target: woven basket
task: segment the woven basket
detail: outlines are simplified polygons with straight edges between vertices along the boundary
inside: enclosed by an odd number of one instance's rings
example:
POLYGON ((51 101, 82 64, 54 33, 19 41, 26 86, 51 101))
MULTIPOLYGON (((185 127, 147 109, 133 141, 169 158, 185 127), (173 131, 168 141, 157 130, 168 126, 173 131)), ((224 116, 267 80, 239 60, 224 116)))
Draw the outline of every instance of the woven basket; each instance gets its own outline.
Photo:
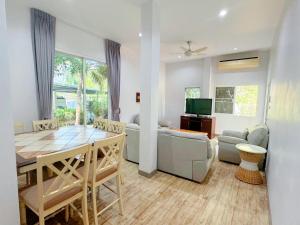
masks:
POLYGON ((258 185, 263 183, 263 179, 259 171, 254 171, 246 170, 240 167, 239 167, 236 172, 235 175, 236 178, 246 183, 253 184, 254 184, 258 185))

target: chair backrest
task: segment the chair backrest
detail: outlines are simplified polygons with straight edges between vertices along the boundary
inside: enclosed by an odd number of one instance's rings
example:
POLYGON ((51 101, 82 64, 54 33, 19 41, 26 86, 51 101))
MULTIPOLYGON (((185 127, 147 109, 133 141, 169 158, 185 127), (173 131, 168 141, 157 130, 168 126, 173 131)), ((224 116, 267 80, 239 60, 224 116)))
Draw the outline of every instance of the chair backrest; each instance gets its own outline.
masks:
POLYGON ((113 121, 109 120, 108 123, 107 131, 110 132, 114 133, 121 134, 125 132, 126 124, 121 122, 115 121, 113 121))
POLYGON ((97 118, 94 120, 93 127, 101 130, 107 130, 108 124, 108 120, 106 119, 101 118, 97 118))
POLYGON ((269 135, 269 131, 267 126, 264 124, 258 124, 253 128, 249 130, 249 135, 248 133, 247 139, 250 144, 261 146, 261 147, 266 148, 268 144, 269 135))
POLYGON ((39 211, 42 212, 49 209, 46 206, 50 199, 60 196, 64 197, 64 202, 68 201, 72 196, 66 197, 68 192, 77 193, 85 193, 87 190, 88 170, 89 170, 91 155, 91 145, 83 145, 76 148, 65 151, 49 154, 37 157, 37 183, 39 207, 39 211), (57 176, 53 179, 46 181, 49 183, 44 186, 43 169, 47 168, 52 171, 57 176), (79 173, 76 169, 84 162, 84 174, 79 173), (78 192, 73 192, 76 190, 78 192))
POLYGON ((43 120, 33 121, 33 131, 35 132, 47 130, 53 130, 58 128, 58 124, 57 120, 53 119, 51 120, 43 120))
POLYGON ((122 156, 124 147, 125 133, 122 133, 122 134, 109 138, 103 140, 97 141, 94 143, 93 154, 93 167, 92 165, 93 183, 97 182, 96 181, 96 178, 98 175, 103 173, 111 169, 119 170, 120 168, 120 163, 122 159, 122 156), (104 155, 102 159, 98 159, 98 154, 104 155))

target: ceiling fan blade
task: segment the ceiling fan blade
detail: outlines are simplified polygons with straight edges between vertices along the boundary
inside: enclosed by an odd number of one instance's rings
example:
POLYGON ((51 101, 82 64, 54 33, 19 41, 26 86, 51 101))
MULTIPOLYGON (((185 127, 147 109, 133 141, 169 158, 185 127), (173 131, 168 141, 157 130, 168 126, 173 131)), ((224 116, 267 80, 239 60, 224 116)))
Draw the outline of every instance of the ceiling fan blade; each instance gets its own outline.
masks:
POLYGON ((187 48, 182 46, 179 48, 186 52, 186 51, 190 50, 187 48))
POLYGON ((193 50, 192 53, 199 53, 204 51, 208 48, 206 47, 201 48, 196 50, 193 50))
POLYGON ((192 53, 192 56, 205 56, 207 54, 203 53, 192 53))

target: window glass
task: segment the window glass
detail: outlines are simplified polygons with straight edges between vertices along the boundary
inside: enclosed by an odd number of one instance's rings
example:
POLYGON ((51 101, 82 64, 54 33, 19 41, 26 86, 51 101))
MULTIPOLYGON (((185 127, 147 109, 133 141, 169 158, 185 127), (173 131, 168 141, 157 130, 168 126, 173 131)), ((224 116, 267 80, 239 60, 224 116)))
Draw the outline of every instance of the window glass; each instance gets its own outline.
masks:
POLYGON ((216 87, 215 109, 215 113, 220 113, 233 114, 239 116, 247 116, 252 117, 256 116, 257 109, 258 91, 258 85, 250 85, 248 86, 225 87, 216 87))
POLYGON ((233 113, 234 101, 235 88, 233 87, 217 87, 216 89, 215 108, 215 112, 218 113, 224 113, 231 114, 233 113))
POLYGON ((95 61, 91 60, 86 60, 86 78, 85 82, 86 92, 86 113, 87 111, 86 118, 87 124, 92 124, 95 118, 99 117, 108 118, 108 90, 107 71, 107 67, 105 64, 101 64, 95 61))
POLYGON ((190 98, 200 98, 200 88, 198 87, 187 87, 189 88, 185 88, 185 99, 190 98))
POLYGON ((59 122, 60 126, 75 124, 75 125, 82 124, 92 124, 95 117, 102 116, 107 117, 107 88, 106 65, 92 60, 88 60, 83 58, 59 52, 56 52, 55 61, 55 65, 53 85, 53 115, 59 122))
POLYGON ((234 110, 235 108, 235 115, 252 117, 256 116, 257 108, 258 90, 258 86, 237 86, 236 88, 235 105, 234 110))
POLYGON ((83 124, 83 113, 82 104, 83 98, 82 94, 83 90, 83 79, 82 74, 83 62, 81 58, 61 53, 57 53, 55 59, 55 65, 53 87, 53 95, 54 117, 58 120, 61 125, 70 124, 83 124))

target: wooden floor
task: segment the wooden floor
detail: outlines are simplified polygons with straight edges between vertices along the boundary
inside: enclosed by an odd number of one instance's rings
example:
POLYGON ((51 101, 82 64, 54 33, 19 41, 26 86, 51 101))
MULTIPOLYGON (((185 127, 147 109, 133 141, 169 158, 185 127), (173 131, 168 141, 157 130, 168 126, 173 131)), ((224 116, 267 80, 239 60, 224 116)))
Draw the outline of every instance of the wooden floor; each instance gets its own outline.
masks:
MULTIPOLYGON (((151 179, 138 175, 138 165, 125 161, 123 164, 123 171, 125 183, 123 186, 124 208, 124 216, 120 216, 117 205, 106 212, 103 216, 99 217, 99 224, 131 224, 176 225, 191 224, 214 225, 269 225, 269 213, 266 186, 264 185, 256 186, 243 183, 234 178, 234 173, 236 169, 235 165, 225 163, 215 160, 207 178, 204 183, 200 184, 161 172, 157 172, 151 179)), ((101 201, 99 207, 104 206, 115 197, 103 187, 100 192, 101 201)), ((54 225, 59 224, 64 225, 63 215, 58 215, 50 220, 45 224, 54 225)), ((82 224, 78 218, 74 218, 67 223, 76 225, 82 224)), ((92 218, 90 215, 90 221, 92 225, 92 218)))

